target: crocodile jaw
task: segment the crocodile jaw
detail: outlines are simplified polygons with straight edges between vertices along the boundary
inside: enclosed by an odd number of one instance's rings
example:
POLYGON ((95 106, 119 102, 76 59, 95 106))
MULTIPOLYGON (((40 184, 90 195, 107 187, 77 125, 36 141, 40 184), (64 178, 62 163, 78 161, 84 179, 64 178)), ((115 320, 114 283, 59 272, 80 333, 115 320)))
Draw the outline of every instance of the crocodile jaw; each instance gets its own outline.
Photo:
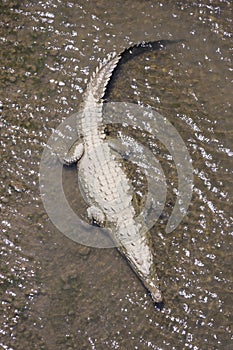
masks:
MULTIPOLYGON (((162 294, 160 290, 159 283, 159 279, 155 270, 153 255, 152 243, 149 235, 140 233, 140 225, 136 224, 133 218, 131 218, 131 225, 129 219, 124 221, 123 223, 118 219, 118 225, 117 230, 115 233, 115 237, 117 237, 120 244, 117 249, 125 256, 129 263, 131 267, 139 277, 142 283, 150 293, 152 298, 155 303, 161 303, 163 300, 162 294), (118 232, 123 234, 123 236, 128 238, 128 242, 125 240, 121 240, 121 235, 118 235, 118 232), (125 225, 125 221, 128 223, 125 225)), ((123 218, 120 216, 121 220, 123 218)))

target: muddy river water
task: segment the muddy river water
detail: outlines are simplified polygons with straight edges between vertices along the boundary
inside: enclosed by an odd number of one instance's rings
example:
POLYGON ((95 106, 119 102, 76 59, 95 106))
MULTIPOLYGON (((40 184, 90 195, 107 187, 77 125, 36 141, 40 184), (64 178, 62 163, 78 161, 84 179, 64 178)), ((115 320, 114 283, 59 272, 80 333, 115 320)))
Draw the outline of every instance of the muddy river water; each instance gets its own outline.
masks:
MULTIPOLYGON (((119 0, 112 2, 104 0, 32 1, 3 0, 0 5, 1 111, 1 229, 0 252, 1 263, 0 280, 0 349, 9 350, 133 349, 178 350, 232 349, 232 156, 232 2, 227 0, 177 1, 157 1, 119 0), (175 165, 159 143, 151 148, 164 170, 168 184, 166 202, 162 215, 151 230, 156 255, 155 260, 165 300, 163 307, 156 307, 137 277, 116 249, 100 249, 81 245, 70 240, 53 225, 44 208, 39 191, 39 167, 44 146, 54 129, 77 109, 90 75, 98 64, 108 53, 121 50, 135 42, 160 40, 163 39, 183 39, 181 43, 169 46, 166 50, 146 52, 121 65, 110 85, 107 95, 107 101, 128 102, 152 107, 169 120, 181 136, 192 159, 194 183, 190 206, 181 223, 170 233, 164 232, 172 209, 177 178, 175 165)), ((64 186, 67 197, 85 218, 84 202, 79 193, 75 166, 64 169, 64 186)), ((140 133, 141 139, 148 137, 140 133)))

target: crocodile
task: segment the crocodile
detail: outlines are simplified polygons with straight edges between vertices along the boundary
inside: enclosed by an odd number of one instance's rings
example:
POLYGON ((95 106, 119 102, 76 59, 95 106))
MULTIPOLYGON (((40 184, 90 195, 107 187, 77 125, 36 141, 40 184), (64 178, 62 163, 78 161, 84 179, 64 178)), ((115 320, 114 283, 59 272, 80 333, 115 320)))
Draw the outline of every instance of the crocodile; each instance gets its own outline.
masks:
POLYGON ((132 204, 133 194, 130 182, 115 156, 108 141, 106 140, 105 129, 103 122, 103 106, 105 93, 113 73, 119 64, 125 57, 128 59, 136 55, 146 48, 151 50, 164 48, 167 44, 174 41, 164 40, 166 41, 145 42, 136 44, 118 53, 111 53, 101 62, 92 75, 88 84, 78 111, 77 125, 78 139, 68 152, 63 161, 67 166, 78 161, 78 174, 81 191, 86 200, 89 205, 87 212, 88 217, 92 222, 97 224, 102 227, 107 227, 111 229, 117 248, 121 254, 125 256, 131 267, 136 273, 150 294, 155 303, 161 303, 163 298, 153 258, 154 250, 152 246, 152 238, 149 232, 145 233, 141 233, 141 224, 135 221, 135 210, 132 204))

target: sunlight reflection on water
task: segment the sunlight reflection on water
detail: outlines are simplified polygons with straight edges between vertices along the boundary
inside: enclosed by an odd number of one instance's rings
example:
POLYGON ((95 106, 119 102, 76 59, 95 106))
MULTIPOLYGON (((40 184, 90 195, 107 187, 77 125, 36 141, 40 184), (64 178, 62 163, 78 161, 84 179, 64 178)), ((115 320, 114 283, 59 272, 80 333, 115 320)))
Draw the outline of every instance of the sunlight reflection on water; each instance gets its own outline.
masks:
MULTIPOLYGON (((1 29, 1 65, 3 114, 2 120, 1 214, 2 236, 0 250, 3 265, 0 276, 2 288, 1 345, 4 349, 86 348, 179 349, 230 349, 230 317, 231 301, 230 286, 232 262, 230 241, 232 220, 231 199, 232 192, 231 167, 232 153, 231 90, 230 83, 231 61, 229 43, 231 36, 230 1, 196 2, 118 2, 111 7, 104 1, 80 3, 51 0, 24 4, 17 1, 0 4, 4 25, 1 29), (166 209, 160 223, 152 231, 155 244, 156 260, 166 300, 164 309, 160 310, 154 307, 148 295, 124 261, 115 251, 86 250, 68 241, 50 225, 41 203, 38 188, 38 168, 43 147, 52 131, 59 123, 76 110, 90 75, 99 60, 112 51, 119 51, 132 42, 144 40, 158 40, 162 38, 186 38, 185 44, 157 53, 147 53, 122 65, 110 85, 108 96, 109 101, 125 101, 152 106, 175 126, 185 141, 193 160, 195 184, 189 212, 175 232, 165 236, 165 228, 174 199, 173 192, 177 185, 174 165, 167 151, 143 135, 137 135, 143 140, 150 143, 152 150, 160 159, 170 185, 166 209), (127 20, 122 22, 127 10, 127 20)), ((68 196, 85 217, 85 208, 76 200, 74 184, 76 177, 75 168, 66 172, 68 196)))

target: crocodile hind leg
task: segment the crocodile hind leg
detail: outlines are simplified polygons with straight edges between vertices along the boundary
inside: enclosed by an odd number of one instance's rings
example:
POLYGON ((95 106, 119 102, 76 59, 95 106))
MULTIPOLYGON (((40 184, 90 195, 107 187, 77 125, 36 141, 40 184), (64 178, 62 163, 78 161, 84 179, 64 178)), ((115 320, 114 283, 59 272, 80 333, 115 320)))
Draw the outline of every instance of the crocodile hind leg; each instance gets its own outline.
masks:
POLYGON ((84 152, 84 147, 83 142, 79 141, 76 141, 72 146, 68 152, 67 153, 66 157, 63 158, 63 160, 64 164, 69 165, 78 161, 82 156, 84 152))
POLYGON ((87 210, 88 218, 93 222, 100 226, 103 226, 105 221, 105 216, 102 210, 99 208, 95 206, 90 206, 87 210))

